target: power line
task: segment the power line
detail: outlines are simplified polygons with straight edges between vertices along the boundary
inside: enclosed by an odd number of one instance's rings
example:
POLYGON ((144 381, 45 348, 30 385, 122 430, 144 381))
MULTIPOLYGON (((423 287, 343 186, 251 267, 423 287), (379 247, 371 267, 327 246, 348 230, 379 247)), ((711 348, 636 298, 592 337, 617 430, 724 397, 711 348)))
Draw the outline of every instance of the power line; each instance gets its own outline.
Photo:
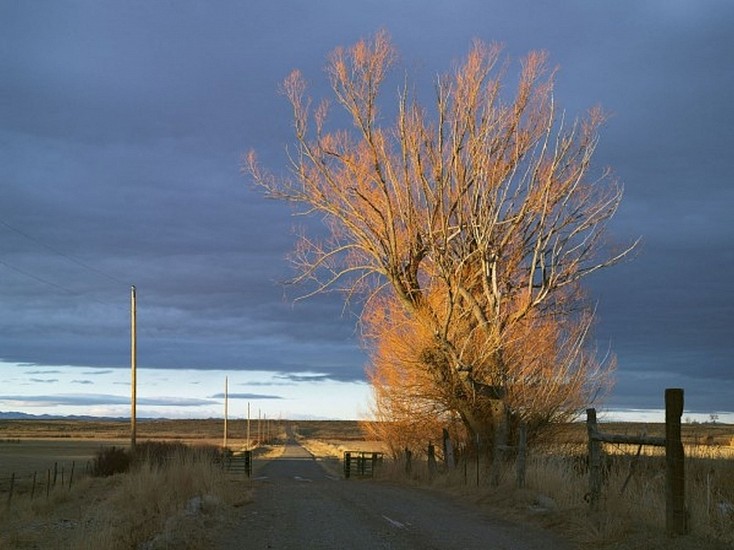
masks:
POLYGON ((35 275, 29 272, 9 264, 4 261, 0 259, 0 263, 7 268, 20 274, 24 276, 34 280, 40 283, 63 291, 69 294, 76 294, 75 292, 67 288, 38 276, 35 275))
MULTIPOLYGON (((104 277, 116 283, 127 286, 127 283, 112 275, 106 272, 88 264, 42 241, 11 225, 4 220, 0 218, 0 224, 12 231, 56 254, 81 267, 104 277)), ((52 283, 49 283, 53 286, 59 286, 52 283)), ((6 266, 9 264, 3 262, 6 266)), ((31 275, 32 279, 36 277, 31 275)), ((28 275, 27 272, 22 274, 28 275)), ((21 271, 16 269, 16 271, 21 271)))
POLYGON ((122 311, 126 311, 128 310, 116 302, 102 300, 95 298, 91 298, 76 290, 71 289, 39 276, 10 264, 0 258, 0 265, 23 276, 33 280, 41 284, 60 290, 69 295, 78 297, 80 296, 84 296, 86 300, 113 307, 122 311))

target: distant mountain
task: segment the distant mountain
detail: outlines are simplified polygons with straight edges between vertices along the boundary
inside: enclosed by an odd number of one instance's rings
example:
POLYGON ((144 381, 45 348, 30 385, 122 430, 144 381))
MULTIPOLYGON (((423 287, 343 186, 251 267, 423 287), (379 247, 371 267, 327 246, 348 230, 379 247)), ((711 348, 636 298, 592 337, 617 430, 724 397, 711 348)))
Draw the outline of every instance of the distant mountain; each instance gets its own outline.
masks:
MULTIPOLYGON (((115 421, 126 422, 130 420, 129 418, 119 417, 102 417, 82 415, 51 415, 47 414, 37 415, 14 411, 10 411, 6 412, 0 411, 0 420, 68 420, 91 421, 115 421)), ((137 419, 141 421, 146 419, 137 419)))
POLYGON ((0 420, 8 420, 31 419, 36 419, 40 417, 32 415, 26 413, 10 411, 8 412, 4 412, 0 411, 0 420))

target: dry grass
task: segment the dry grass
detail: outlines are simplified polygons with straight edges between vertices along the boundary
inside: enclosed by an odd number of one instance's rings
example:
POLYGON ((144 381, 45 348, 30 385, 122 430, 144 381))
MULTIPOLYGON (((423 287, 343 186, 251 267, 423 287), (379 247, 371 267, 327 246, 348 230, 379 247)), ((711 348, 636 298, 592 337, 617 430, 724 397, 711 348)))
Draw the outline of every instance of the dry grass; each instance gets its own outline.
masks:
MULTIPOLYGON (((430 486, 514 520, 531 522, 556 530, 582 547, 613 549, 642 548, 679 549, 734 548, 734 426, 684 425, 683 437, 686 449, 686 497, 690 518, 691 535, 670 540, 665 534, 664 468, 659 449, 643 447, 641 459, 622 493, 622 487, 630 474, 629 459, 638 451, 635 446, 605 445, 605 454, 625 457, 611 462, 598 517, 590 516, 587 501, 588 479, 582 459, 571 460, 571 456, 583 457, 586 452, 584 425, 562 426, 553 437, 554 445, 547 442, 529 454, 525 489, 515 489, 513 463, 508 463, 499 487, 489 487, 486 466, 479 466, 479 487, 474 460, 447 473, 430 477, 424 457, 415 457, 410 475, 406 477, 404 462, 385 462, 380 475, 405 483, 430 486)), ((50 540, 59 548, 127 548, 149 543, 142 548, 206 547, 206 531, 224 520, 249 498, 249 485, 245 480, 233 481, 212 465, 184 459, 178 468, 164 470, 142 469, 135 473, 104 479, 79 479, 70 490, 53 491, 48 499, 36 497, 32 504, 25 494, 14 500, 11 510, 0 510, 0 548, 44 548, 50 540), (187 513, 187 502, 195 508, 187 513)), ((344 451, 382 450, 382 443, 367 440, 355 422, 288 422, 308 449, 338 476, 344 451)), ((155 428, 168 435, 164 439, 208 441, 221 444, 221 421, 165 422, 155 428)), ((604 425, 603 432, 662 435, 660 425, 604 425)), ((258 459, 277 458, 283 447, 261 445, 254 450, 258 459)), ((23 452, 7 448, 28 442, 10 442, 10 438, 0 446, 21 462, 23 452)), ((235 449, 243 426, 235 426, 230 435, 235 449)), ((111 432, 102 426, 103 432, 84 436, 97 441, 111 432)), ((21 437, 45 432, 26 426, 21 437)))
MULTIPOLYGON (((534 523, 555 530, 582 548, 628 549, 651 548, 671 550, 734 548, 734 447, 730 446, 734 427, 723 425, 700 425, 684 426, 683 435, 686 457, 686 499, 690 520, 690 535, 672 539, 665 534, 665 466, 663 448, 643 447, 634 467, 630 466, 638 446, 604 444, 604 453, 611 457, 599 514, 592 517, 587 500, 589 481, 584 458, 587 452, 585 425, 562 426, 552 439, 555 443, 543 442, 528 458, 525 488, 516 489, 514 462, 507 463, 499 487, 490 487, 488 468, 481 463, 478 473, 475 458, 451 471, 430 475, 425 456, 414 457, 410 473, 406 475, 405 462, 397 461, 385 462, 379 476, 396 482, 433 487, 513 520, 534 523)), ((342 472, 339 460, 347 450, 382 450, 382 443, 362 439, 355 433, 350 438, 324 430, 321 439, 303 439, 301 443, 336 473, 342 472)), ((604 432, 663 436, 662 425, 615 424, 604 426, 604 432)))
POLYGON ((388 463, 382 470, 382 477, 444 491, 512 520, 531 522, 555 530, 582 548, 628 549, 633 548, 688 549, 734 547, 734 462, 731 448, 707 445, 686 445, 686 499, 690 520, 690 536, 672 539, 665 534, 665 462, 657 449, 643 447, 642 455, 630 475, 630 462, 638 449, 606 444, 605 453, 613 456, 608 472, 598 515, 591 515, 586 499, 589 489, 589 481, 583 460, 585 447, 575 443, 556 446, 551 453, 547 447, 531 452, 527 464, 525 488, 516 488, 514 461, 507 464, 498 487, 490 487, 488 467, 480 463, 478 477, 475 458, 451 471, 430 475, 424 456, 413 462, 410 474, 406 475, 405 462, 388 463))
POLYGON ((164 467, 143 464, 130 473, 104 478, 85 478, 74 485, 71 490, 54 491, 49 498, 16 498, 0 518, 0 548, 47 548, 50 540, 55 548, 91 549, 156 548, 204 548, 207 530, 224 519, 229 511, 249 500, 249 484, 241 479, 234 479, 210 461, 210 455, 182 451, 164 467))

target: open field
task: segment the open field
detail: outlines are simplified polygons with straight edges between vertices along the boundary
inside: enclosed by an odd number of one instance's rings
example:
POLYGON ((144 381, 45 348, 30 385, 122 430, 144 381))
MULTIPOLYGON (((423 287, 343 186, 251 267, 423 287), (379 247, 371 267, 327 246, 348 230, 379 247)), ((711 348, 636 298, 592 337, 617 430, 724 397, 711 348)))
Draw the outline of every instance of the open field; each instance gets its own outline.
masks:
MULTIPOLYGON (((722 424, 696 423, 698 424, 681 424, 681 437, 684 445, 713 445, 734 447, 734 425, 722 424)), ((638 435, 643 434, 654 437, 665 437, 665 423, 599 422, 599 429, 606 433, 629 435, 638 435)), ((556 426, 549 434, 554 442, 569 443, 587 443, 586 424, 581 422, 556 426)))
MULTIPOLYGON (((96 422, 60 420, 0 420, 0 478, 12 472, 30 473, 52 467, 55 462, 69 462, 86 463, 102 446, 126 447, 129 443, 130 423, 114 421, 96 422)), ((385 450, 381 442, 370 441, 356 421, 296 421, 270 421, 269 432, 276 437, 283 434, 286 425, 302 439, 325 443, 324 452, 333 455, 344 450, 385 450)), ((221 445, 223 440, 223 423, 221 419, 191 420, 144 420, 137 423, 137 441, 174 441, 195 444, 221 445)), ((688 455, 695 456, 707 448, 716 449, 717 456, 734 459, 734 426, 721 424, 684 424, 682 428, 683 443, 689 448, 688 455)), ((549 447, 575 448, 582 454, 587 441, 586 428, 583 422, 556 426, 544 443, 549 447)), ((664 436, 664 424, 602 423, 599 428, 605 432, 618 434, 664 436)), ((228 445, 235 450, 246 446, 247 420, 229 420, 228 445)), ((254 442, 261 432, 257 420, 251 421, 250 434, 254 442)), ((607 445, 605 451, 609 453, 630 452, 623 446, 607 445)), ((646 447, 645 454, 661 451, 646 447)))
MULTIPOLYGON (((73 461, 76 465, 77 473, 83 472, 87 464, 103 446, 129 447, 130 423, 117 421, 37 420, 2 420, 0 424, 0 493, 6 490, 10 475, 27 476, 53 468, 55 464, 69 471, 73 461)), ((221 446, 223 442, 223 421, 219 419, 197 420, 148 420, 137 422, 137 441, 172 441, 190 444, 221 446)), ((364 438, 357 421, 270 421, 269 432, 276 438, 283 435, 286 424, 301 437, 318 440, 335 440, 357 443, 364 438)), ((246 420, 230 420, 228 424, 228 447, 237 450, 247 445, 247 431, 246 420)), ((257 444, 258 434, 265 432, 265 423, 260 428, 256 420, 251 422, 250 433, 253 444, 257 444)))
MULTIPOLYGON (((413 468, 407 478, 404 463, 387 461, 381 477, 397 484, 417 485, 446 493, 511 521, 530 522, 551 528, 583 548, 726 548, 734 546, 734 426, 705 424, 683 425, 683 436, 686 452, 686 497, 692 535, 672 541, 664 535, 665 513, 664 461, 659 448, 644 447, 639 464, 633 467, 636 446, 604 444, 604 452, 610 456, 602 504, 602 521, 591 521, 585 496, 588 491, 588 475, 584 459, 587 435, 584 423, 558 426, 552 435, 529 451, 525 489, 514 487, 514 461, 508 461, 499 487, 489 486, 487 465, 467 459, 454 470, 433 475, 428 471, 425 456, 415 453, 413 468)), ((84 477, 82 463, 88 462, 101 446, 127 447, 129 424, 121 422, 35 421, 0 421, 0 507, 6 501, 8 476, 42 472, 58 461, 60 467, 75 460, 77 467, 73 490, 52 492, 50 497, 29 500, 28 485, 16 484, 17 497, 13 502, 13 514, 17 514, 17 525, 42 524, 44 529, 57 534, 67 515, 92 514, 88 507, 92 501, 106 505, 108 512, 127 500, 139 502, 137 494, 157 482, 154 476, 143 481, 84 477)), ((381 442, 367 439, 356 421, 281 421, 270 424, 272 446, 263 446, 256 456, 256 464, 278 457, 287 433, 293 434, 333 475, 340 476, 340 458, 345 450, 385 450, 381 442)), ((138 423, 138 442, 152 440, 222 446, 222 419, 146 421, 138 423)), ((604 433, 663 436, 663 424, 606 423, 598 426, 604 433)), ((174 478, 165 473, 167 489, 177 493, 163 509, 176 516, 195 493, 191 487, 178 494, 177 485, 188 486, 190 478, 174 478)), ((229 421, 229 447, 237 451, 246 444, 246 421, 229 421)), ((208 485, 227 495, 228 482, 208 473, 212 480, 208 485)), ((20 537, 10 548, 35 547, 20 537)), ((203 516, 202 530, 217 522, 213 516, 203 516)), ((230 508, 211 505, 221 514, 237 513, 230 508)), ((146 527, 151 533, 165 525, 165 517, 155 526, 146 527)), ((257 421, 251 423, 251 438, 257 439, 257 421)), ((247 481, 236 493, 247 492, 247 481)), ((28 540, 37 540, 37 534, 30 533, 28 540)), ((232 495, 216 499, 232 501, 232 495)), ((209 493, 215 489, 195 489, 209 493)), ((440 467, 441 450, 437 448, 440 467)))
MULTIPOLYGON (((130 440, 130 424, 126 421, 32 420, 0 420, 0 441, 19 438, 28 439, 95 439, 130 440)), ((139 420, 136 427, 138 439, 197 441, 204 440, 221 441, 223 436, 223 419, 164 420, 139 420)), ((351 439, 363 439, 364 437, 358 421, 329 421, 269 420, 268 425, 280 429, 287 424, 304 437, 351 439)), ((242 419, 228 420, 228 437, 233 440, 242 440, 246 438, 247 428, 247 421, 242 419)), ((258 419, 250 422, 251 437, 256 438, 259 429, 258 419)), ((263 420, 262 429, 267 424, 263 420)))
POLYGON ((95 455, 101 447, 114 446, 124 446, 128 444, 128 440, 94 439, 35 439, 26 439, 0 440, 0 492, 4 486, 3 479, 14 473, 18 476, 26 476, 35 472, 44 472, 56 464, 68 467, 73 463, 83 471, 86 465, 95 455))

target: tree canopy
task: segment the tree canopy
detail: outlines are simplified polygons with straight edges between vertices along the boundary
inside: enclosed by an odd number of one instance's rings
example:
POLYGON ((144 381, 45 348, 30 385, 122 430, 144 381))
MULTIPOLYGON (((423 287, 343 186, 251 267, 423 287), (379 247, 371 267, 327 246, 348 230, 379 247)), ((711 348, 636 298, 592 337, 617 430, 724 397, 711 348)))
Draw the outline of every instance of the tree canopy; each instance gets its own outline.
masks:
POLYGON ((557 109, 553 92, 555 74, 543 52, 532 52, 523 58, 513 91, 504 86, 509 66, 500 47, 476 41, 465 59, 450 72, 436 78, 434 102, 426 107, 417 100, 407 80, 395 98, 397 117, 386 121, 380 110, 386 76, 396 63, 397 53, 385 32, 332 53, 326 67, 336 103, 351 117, 351 127, 334 128, 330 118, 331 102, 310 99, 303 76, 296 70, 284 81, 283 90, 292 106, 296 146, 290 156, 292 173, 282 178, 264 170, 250 152, 245 167, 268 196, 295 202, 324 221, 330 235, 324 240, 302 237, 295 254, 300 280, 316 281, 316 291, 336 288, 366 297, 362 320, 371 359, 370 376, 374 386, 377 410, 397 421, 425 415, 457 414, 471 432, 496 436, 508 415, 538 426, 576 411, 608 384, 611 361, 603 366, 587 343, 594 312, 579 283, 585 276, 621 261, 635 245, 613 252, 606 241, 607 225, 621 203, 622 189, 607 170, 593 172, 591 162, 605 115, 597 107, 571 122, 557 109))

